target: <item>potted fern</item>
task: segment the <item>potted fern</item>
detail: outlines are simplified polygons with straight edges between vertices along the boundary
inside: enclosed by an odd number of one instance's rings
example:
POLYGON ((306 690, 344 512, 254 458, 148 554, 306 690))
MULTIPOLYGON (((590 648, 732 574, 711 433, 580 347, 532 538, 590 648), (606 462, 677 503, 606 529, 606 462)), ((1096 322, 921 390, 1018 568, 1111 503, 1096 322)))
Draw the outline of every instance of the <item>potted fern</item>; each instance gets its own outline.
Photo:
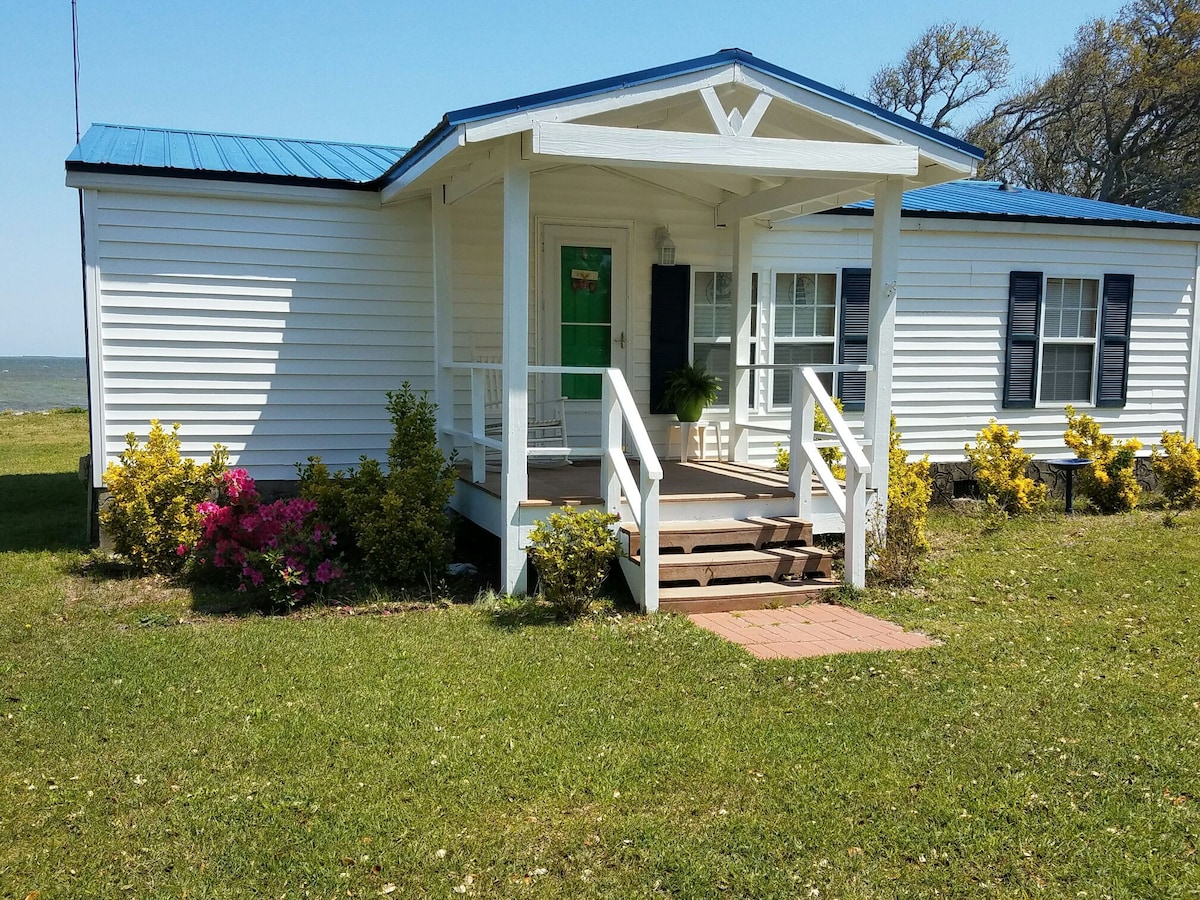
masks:
POLYGON ((704 366, 688 363, 682 367, 667 373, 662 401, 663 406, 673 410, 680 422, 698 422, 706 407, 717 400, 721 378, 707 371, 704 366))

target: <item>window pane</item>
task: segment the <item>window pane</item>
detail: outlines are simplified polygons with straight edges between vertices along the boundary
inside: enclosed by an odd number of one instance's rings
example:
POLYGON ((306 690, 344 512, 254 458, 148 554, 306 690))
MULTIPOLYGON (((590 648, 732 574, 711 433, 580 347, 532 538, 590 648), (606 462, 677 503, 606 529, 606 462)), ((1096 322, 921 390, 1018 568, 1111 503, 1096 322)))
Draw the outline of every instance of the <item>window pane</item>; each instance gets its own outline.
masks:
POLYGON ((709 373, 717 375, 721 380, 718 392, 718 398, 714 405, 719 406, 728 406, 728 376, 730 360, 730 344, 709 344, 695 343, 693 349, 693 363, 698 366, 703 366, 709 373))
POLYGON ((815 274, 779 273, 776 277, 776 316, 774 333, 776 337, 833 337, 836 318, 836 277, 828 274, 815 274))
POLYGON ((1046 338, 1095 338, 1098 307, 1098 284, 1095 280, 1048 278, 1046 285, 1044 331, 1046 338))
MULTIPOLYGON (((799 364, 812 365, 833 364, 834 349, 832 344, 812 344, 776 344, 774 354, 774 363, 779 364, 799 364)), ((772 401, 774 405, 789 405, 791 401, 791 372, 775 370, 773 376, 772 401)), ((832 373, 824 373, 819 376, 827 391, 832 391, 832 373)))
POLYGON ((1073 344, 1046 344, 1043 349, 1040 399, 1045 402, 1079 402, 1090 403, 1092 398, 1092 376, 1093 346, 1073 344))

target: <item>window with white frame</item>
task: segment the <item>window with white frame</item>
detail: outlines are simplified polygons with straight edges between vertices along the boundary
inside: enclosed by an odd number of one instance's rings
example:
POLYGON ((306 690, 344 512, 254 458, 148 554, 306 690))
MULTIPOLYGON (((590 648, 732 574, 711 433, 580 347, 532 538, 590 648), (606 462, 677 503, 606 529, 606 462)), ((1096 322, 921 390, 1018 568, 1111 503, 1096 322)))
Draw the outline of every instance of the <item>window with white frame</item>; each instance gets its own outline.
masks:
POLYGON ((1039 389, 1039 403, 1091 403, 1093 398, 1093 378, 1095 366, 1097 329, 1099 310, 1099 282, 1092 279, 1048 277, 1046 281, 1043 311, 1039 389))
MULTIPOLYGON (((837 275, 830 273, 777 273, 775 277, 775 296, 772 335, 772 363, 780 364, 828 365, 834 362, 836 355, 837 299, 837 275)), ((772 375, 771 402, 774 407, 789 406, 791 402, 792 379, 787 371, 775 370, 772 375)), ((833 375, 827 373, 819 376, 828 391, 832 391, 833 375)))
MULTIPOLYGON (((727 271, 710 271, 696 270, 693 277, 692 322, 691 348, 693 364, 704 367, 708 372, 718 375, 722 380, 715 406, 728 406, 728 388, 733 307, 732 274, 727 271)), ((752 301, 751 324, 751 362, 755 362, 758 337, 758 274, 753 272, 751 289, 752 301)))

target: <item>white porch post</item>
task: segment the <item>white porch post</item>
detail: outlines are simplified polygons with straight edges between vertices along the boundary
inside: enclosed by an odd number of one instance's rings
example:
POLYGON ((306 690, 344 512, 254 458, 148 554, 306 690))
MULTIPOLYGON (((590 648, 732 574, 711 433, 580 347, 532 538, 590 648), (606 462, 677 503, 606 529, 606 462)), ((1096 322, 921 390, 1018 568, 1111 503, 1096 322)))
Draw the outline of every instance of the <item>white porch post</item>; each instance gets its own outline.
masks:
POLYGON ((452 244, 450 208, 444 201, 444 191, 434 188, 431 199, 433 254, 433 304, 435 337, 434 358, 435 396, 437 407, 438 443, 447 457, 454 451, 454 440, 448 431, 454 427, 454 374, 442 367, 454 360, 454 317, 452 283, 452 244))
POLYGON ((750 365, 754 223, 752 219, 735 219, 731 225, 733 246, 732 284, 733 304, 731 330, 730 366, 727 382, 729 389, 729 460, 735 462, 747 462, 749 452, 749 434, 747 429, 736 423, 746 421, 749 415, 750 385, 754 379, 753 372, 738 370, 738 366, 750 365))
POLYGON ((886 513, 888 480, 888 451, 892 402, 892 387, 901 203, 904 179, 892 178, 877 184, 874 200, 871 283, 867 353, 867 363, 874 368, 867 376, 864 421, 865 438, 871 442, 869 457, 872 466, 869 483, 876 491, 876 501, 886 513))
POLYGON ((503 180, 503 314, 502 329, 504 402, 502 417, 503 447, 501 457, 501 499, 505 523, 501 543, 504 590, 510 593, 520 593, 526 590, 526 558, 520 544, 518 521, 520 503, 526 499, 528 486, 527 453, 528 384, 530 172, 521 159, 520 138, 518 134, 508 145, 508 157, 503 180))

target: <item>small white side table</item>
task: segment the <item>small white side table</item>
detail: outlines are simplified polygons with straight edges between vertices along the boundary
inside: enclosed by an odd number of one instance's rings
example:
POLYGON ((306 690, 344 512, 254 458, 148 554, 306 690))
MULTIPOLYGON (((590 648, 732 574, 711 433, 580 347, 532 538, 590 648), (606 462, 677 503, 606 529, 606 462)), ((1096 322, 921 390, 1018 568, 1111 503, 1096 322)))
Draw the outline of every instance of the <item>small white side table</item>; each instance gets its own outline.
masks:
POLYGON ((682 463, 687 460, 693 436, 697 439, 697 459, 707 459, 707 440, 710 429, 714 437, 717 459, 723 458, 724 450, 721 423, 715 420, 685 423, 677 422, 670 426, 666 456, 670 458, 672 454, 672 446, 679 444, 679 458, 682 463))

